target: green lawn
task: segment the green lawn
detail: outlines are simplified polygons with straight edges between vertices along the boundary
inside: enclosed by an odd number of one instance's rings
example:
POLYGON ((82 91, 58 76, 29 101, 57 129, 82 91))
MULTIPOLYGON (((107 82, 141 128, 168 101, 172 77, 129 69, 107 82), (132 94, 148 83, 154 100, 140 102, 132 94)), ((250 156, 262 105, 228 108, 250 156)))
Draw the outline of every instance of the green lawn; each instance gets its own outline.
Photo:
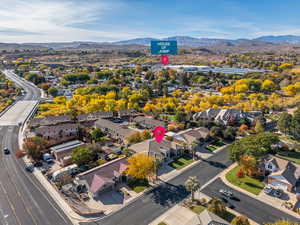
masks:
POLYGON ((164 222, 161 222, 157 225, 168 225, 164 222))
POLYGON ((213 145, 209 145, 205 147, 206 149, 212 152, 216 150, 218 148, 213 145))
POLYGON ((226 178, 230 183, 256 195, 258 195, 262 190, 264 186, 264 185, 259 179, 253 178, 246 176, 243 178, 238 178, 236 175, 237 171, 241 168, 238 166, 231 170, 226 174, 226 178))
POLYGON ((225 145, 225 144, 222 140, 218 140, 214 142, 211 144, 218 147, 221 147, 225 145))
POLYGON ((150 186, 147 180, 143 180, 141 179, 139 180, 136 179, 128 181, 128 186, 137 193, 144 191, 146 189, 150 186))
POLYGON ((276 154, 277 157, 284 159, 289 160, 295 163, 300 165, 300 152, 297 152, 288 151, 284 152, 281 152, 276 154))
POLYGON ((190 208, 190 209, 197 214, 199 214, 206 209, 204 206, 200 205, 195 205, 190 208))
MULTIPOLYGON (((199 214, 206 209, 206 207, 201 205, 196 204, 198 205, 194 205, 190 207, 190 211, 191 209, 194 213, 199 214)), ((235 217, 235 215, 227 211, 226 210, 226 215, 222 218, 225 220, 229 222, 231 222, 235 217)))
POLYGON ((190 164, 194 161, 191 156, 187 155, 185 155, 181 157, 170 163, 169 165, 174 168, 178 170, 179 170, 190 164))

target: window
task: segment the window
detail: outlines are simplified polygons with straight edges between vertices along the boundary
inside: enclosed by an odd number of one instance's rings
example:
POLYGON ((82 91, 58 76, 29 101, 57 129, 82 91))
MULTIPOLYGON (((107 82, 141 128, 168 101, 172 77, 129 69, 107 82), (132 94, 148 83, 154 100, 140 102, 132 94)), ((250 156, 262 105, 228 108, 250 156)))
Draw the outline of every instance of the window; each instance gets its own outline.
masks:
POLYGON ((272 164, 268 164, 268 169, 271 169, 272 171, 273 167, 272 164))

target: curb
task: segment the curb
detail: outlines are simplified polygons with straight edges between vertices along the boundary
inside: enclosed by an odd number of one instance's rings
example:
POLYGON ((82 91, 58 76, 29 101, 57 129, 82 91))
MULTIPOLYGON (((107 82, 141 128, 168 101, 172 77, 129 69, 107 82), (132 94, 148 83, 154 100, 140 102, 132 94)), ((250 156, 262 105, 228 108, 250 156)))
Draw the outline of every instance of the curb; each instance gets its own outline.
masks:
POLYGON ((267 201, 264 201, 259 198, 258 197, 258 196, 251 193, 230 183, 226 178, 225 175, 232 169, 237 166, 237 163, 235 163, 233 164, 225 170, 224 170, 220 176, 221 179, 224 184, 231 188, 244 194, 252 198, 269 205, 288 214, 297 218, 300 218, 300 215, 295 212, 294 212, 283 207, 278 207, 275 205, 267 201))

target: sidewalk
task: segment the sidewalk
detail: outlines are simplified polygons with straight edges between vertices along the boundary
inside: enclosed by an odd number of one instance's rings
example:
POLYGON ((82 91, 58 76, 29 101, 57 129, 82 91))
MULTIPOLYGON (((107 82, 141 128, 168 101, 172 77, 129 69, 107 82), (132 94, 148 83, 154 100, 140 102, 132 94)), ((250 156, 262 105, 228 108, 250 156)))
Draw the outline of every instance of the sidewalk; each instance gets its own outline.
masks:
MULTIPOLYGON (((158 217, 150 223, 148 224, 151 225, 157 225, 161 222, 165 222, 168 225, 181 225, 185 224, 193 218, 193 217, 198 214, 195 213, 191 210, 182 206, 179 204, 177 204, 160 216, 158 217)), ((197 192, 195 196, 196 199, 206 198, 209 201, 211 198, 200 192, 197 192)), ((231 209, 227 208, 227 211, 237 216, 240 216, 241 214, 231 209)), ((259 224, 248 218, 251 225, 259 225, 259 224)))
POLYGON ((295 212, 284 207, 279 204, 274 204, 274 200, 270 201, 269 201, 265 198, 261 198, 261 194, 257 195, 251 193, 232 184, 228 181, 227 180, 225 176, 227 172, 228 172, 232 169, 237 166, 237 163, 235 163, 233 164, 222 172, 219 176, 224 183, 231 188, 236 190, 250 197, 262 202, 280 210, 284 212, 300 219, 300 215, 295 212))

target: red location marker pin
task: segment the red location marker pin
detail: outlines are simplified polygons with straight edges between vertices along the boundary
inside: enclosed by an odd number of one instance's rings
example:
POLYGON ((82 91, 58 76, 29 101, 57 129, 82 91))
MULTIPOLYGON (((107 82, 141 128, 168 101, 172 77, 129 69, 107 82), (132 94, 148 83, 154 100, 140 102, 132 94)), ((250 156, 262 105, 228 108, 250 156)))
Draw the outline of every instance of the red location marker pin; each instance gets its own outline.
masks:
POLYGON ((155 128, 154 131, 153 131, 156 142, 158 142, 158 143, 162 141, 165 135, 166 131, 164 127, 159 126, 155 128))
POLYGON ((163 65, 167 65, 169 61, 168 56, 162 56, 161 60, 163 65))

